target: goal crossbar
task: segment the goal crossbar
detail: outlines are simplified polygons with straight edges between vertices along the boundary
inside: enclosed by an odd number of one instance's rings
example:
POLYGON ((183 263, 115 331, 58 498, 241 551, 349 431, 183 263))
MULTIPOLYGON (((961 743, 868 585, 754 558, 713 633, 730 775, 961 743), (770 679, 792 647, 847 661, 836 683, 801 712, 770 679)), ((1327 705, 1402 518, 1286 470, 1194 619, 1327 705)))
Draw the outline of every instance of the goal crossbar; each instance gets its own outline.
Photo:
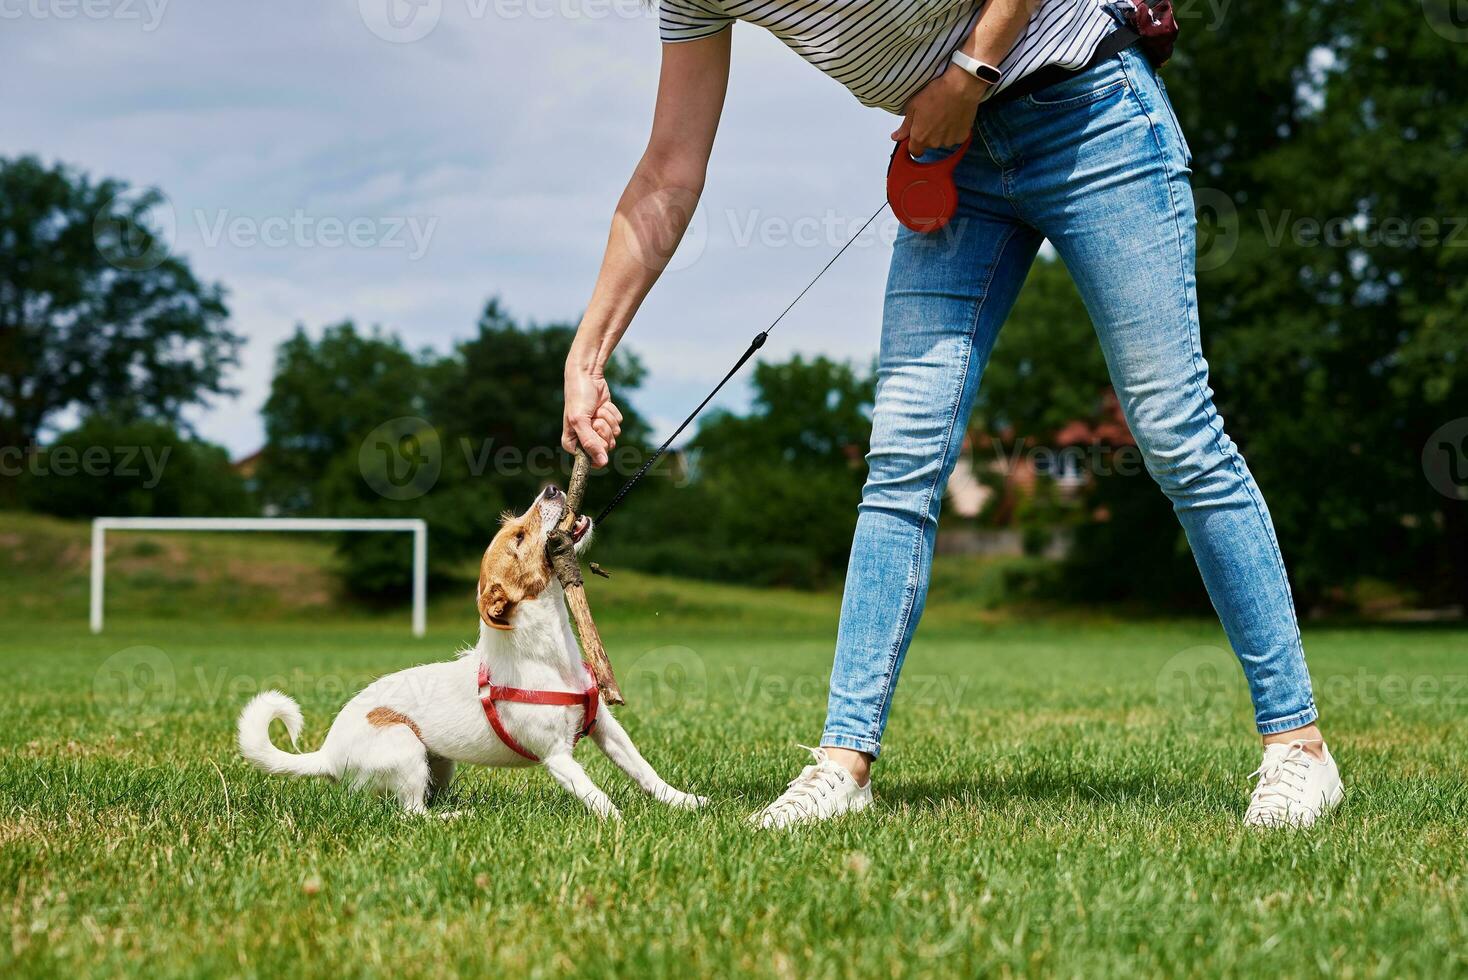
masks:
POLYGON ((111 530, 199 531, 226 532, 257 531, 274 532, 407 532, 413 535, 413 589, 412 632, 415 637, 424 636, 426 628, 427 523, 420 519, 310 518, 184 518, 98 517, 92 523, 90 611, 90 627, 93 634, 102 632, 104 620, 106 533, 111 530))

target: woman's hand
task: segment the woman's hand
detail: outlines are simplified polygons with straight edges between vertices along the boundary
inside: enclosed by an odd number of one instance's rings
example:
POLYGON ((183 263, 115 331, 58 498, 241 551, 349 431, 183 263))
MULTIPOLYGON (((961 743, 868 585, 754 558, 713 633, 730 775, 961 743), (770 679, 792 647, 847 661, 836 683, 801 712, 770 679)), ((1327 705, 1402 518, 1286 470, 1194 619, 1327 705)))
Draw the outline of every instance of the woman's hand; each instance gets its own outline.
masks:
POLYGON ((584 449, 595 467, 604 467, 620 433, 623 415, 611 400, 607 382, 600 374, 574 368, 568 364, 565 377, 562 446, 568 452, 575 452, 578 447, 584 449))
POLYGON ((977 109, 989 84, 951 64, 945 73, 930 82, 908 101, 904 121, 892 135, 893 140, 909 139, 908 151, 914 157, 920 156, 930 148, 956 146, 967 140, 972 130, 977 109))
POLYGON ((688 42, 664 44, 657 103, 647 148, 617 205, 601 268, 565 364, 562 445, 569 453, 583 448, 596 468, 607 466, 624 418, 612 401, 604 372, 612 353, 685 231, 701 192, 727 86, 732 31, 688 42))

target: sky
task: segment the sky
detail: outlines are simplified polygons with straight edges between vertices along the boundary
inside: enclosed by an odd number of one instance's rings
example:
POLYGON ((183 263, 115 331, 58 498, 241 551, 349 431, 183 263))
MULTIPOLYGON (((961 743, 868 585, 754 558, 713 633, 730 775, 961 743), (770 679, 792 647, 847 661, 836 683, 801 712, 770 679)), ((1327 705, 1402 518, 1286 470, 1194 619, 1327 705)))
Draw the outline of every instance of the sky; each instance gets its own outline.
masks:
MULTIPOLYGON (((614 205, 646 142, 660 56, 655 12, 636 0, 257 0, 0 0, 0 156, 28 154, 165 192, 174 252, 186 257, 200 277, 227 287, 233 329, 247 338, 240 365, 228 381, 240 391, 189 415, 198 432, 242 457, 258 448, 275 347, 301 324, 311 333, 346 319, 396 332, 411 347, 447 348, 470 335, 486 300, 497 295, 515 317, 542 322, 577 318, 590 295, 614 205)), ((669 432, 745 347, 880 205, 895 116, 865 107, 758 28, 736 24, 730 92, 699 215, 687 239, 623 341, 649 367, 648 379, 633 400, 660 432, 669 432)), ((866 364, 876 351, 883 282, 896 222, 885 212, 780 326, 763 352, 768 359, 819 353, 866 364)), ((725 403, 738 407, 747 388, 733 388, 725 403)))

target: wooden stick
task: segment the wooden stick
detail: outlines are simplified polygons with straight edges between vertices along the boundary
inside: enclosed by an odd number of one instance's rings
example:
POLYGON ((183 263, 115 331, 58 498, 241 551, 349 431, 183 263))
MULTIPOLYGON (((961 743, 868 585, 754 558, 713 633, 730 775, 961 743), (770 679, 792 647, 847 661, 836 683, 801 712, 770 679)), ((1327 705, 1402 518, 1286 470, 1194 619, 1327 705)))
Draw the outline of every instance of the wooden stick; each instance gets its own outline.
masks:
POLYGON ((549 558, 566 595, 567 605, 581 643, 583 658, 609 704, 620 705, 625 703, 589 607, 571 530, 575 523, 584 493, 590 466, 589 460, 584 451, 578 449, 567 495, 566 509, 558 528, 549 536, 547 548, 549 558))

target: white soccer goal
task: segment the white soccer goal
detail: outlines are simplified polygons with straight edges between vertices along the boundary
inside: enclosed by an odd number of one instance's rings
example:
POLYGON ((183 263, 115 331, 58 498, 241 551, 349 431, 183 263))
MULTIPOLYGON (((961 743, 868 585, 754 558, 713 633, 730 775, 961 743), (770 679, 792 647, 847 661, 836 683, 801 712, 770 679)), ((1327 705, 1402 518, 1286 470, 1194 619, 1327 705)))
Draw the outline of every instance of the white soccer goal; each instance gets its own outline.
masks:
POLYGON ((420 519, 245 518, 143 518, 104 517, 94 519, 92 529, 90 619, 91 633, 101 633, 104 621, 105 543, 107 530, 203 531, 226 532, 253 531, 290 532, 305 531, 316 532, 337 531, 360 532, 411 532, 413 536, 413 587, 412 632, 418 638, 425 634, 426 616, 427 523, 420 519))

